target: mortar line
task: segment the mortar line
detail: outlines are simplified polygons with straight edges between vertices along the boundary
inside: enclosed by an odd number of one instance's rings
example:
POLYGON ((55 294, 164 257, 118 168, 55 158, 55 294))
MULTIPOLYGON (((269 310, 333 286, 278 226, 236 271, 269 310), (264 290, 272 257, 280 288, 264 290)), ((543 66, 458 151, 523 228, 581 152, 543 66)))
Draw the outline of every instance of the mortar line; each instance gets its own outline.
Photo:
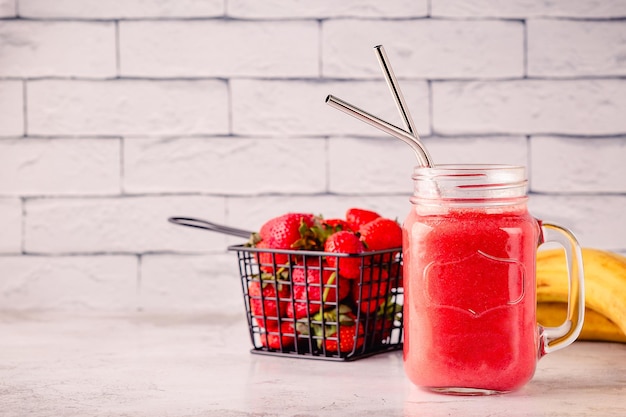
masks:
POLYGON ((27 81, 25 78, 22 82, 22 94, 23 104, 22 108, 23 114, 23 135, 24 137, 28 137, 28 102, 27 85, 27 81))
POLYGON ((116 73, 116 78, 121 78, 121 65, 120 42, 120 31, 119 20, 115 20, 114 22, 115 26, 115 51, 116 73))

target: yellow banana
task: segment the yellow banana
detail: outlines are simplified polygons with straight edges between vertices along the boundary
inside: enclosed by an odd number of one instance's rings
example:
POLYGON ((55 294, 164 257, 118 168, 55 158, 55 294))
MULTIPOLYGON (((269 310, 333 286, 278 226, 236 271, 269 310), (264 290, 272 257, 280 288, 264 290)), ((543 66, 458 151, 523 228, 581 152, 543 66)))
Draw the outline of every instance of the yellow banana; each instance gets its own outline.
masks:
MULTIPOLYGON (((581 333, 578 339, 582 340, 605 341, 619 342, 626 343, 626 335, 611 321, 602 315, 591 309, 586 308, 585 314, 585 318, 581 333)), ((556 327, 564 322, 567 314, 567 303, 561 302, 540 302, 537 306, 537 319, 540 324, 544 326, 556 327)))
MULTIPOLYGON (((626 261, 619 255, 606 251, 588 248, 582 248, 584 270, 586 307, 599 313, 614 323, 626 335, 626 261)), ((537 252, 537 298, 539 302, 567 302, 568 286, 566 265, 564 251, 560 249, 551 249, 537 252)))

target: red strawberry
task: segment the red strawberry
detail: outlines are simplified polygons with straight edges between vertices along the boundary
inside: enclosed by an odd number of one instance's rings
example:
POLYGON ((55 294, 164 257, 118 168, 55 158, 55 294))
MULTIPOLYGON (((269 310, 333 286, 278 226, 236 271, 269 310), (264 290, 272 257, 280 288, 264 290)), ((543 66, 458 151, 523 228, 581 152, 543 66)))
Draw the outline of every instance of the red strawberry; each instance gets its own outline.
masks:
POLYGON ((403 288, 403 267, 402 263, 398 262, 392 262, 390 272, 391 281, 391 285, 397 288, 403 288))
POLYGON ((256 258, 262 272, 273 274, 274 270, 274 264, 276 264, 278 268, 285 266, 288 262, 288 255, 284 254, 277 254, 272 252, 267 241, 259 241, 255 246, 256 248, 261 249, 267 249, 267 251, 263 251, 255 253, 256 258))
POLYGON ((264 223, 258 234, 254 233, 249 244, 260 249, 268 249, 268 251, 258 252, 256 256, 258 262, 261 266, 261 271, 269 273, 274 273, 274 263, 279 266, 284 266, 290 262, 289 255, 272 252, 272 249, 312 249, 316 246, 320 246, 318 242, 308 243, 311 228, 314 224, 314 217, 312 214, 300 213, 288 213, 283 215, 273 218, 264 223))
POLYGON ((337 274, 325 264, 321 265, 322 272, 318 263, 312 262, 307 267, 306 273, 303 267, 294 268, 292 274, 293 295, 294 303, 288 303, 286 313, 288 317, 299 319, 320 311, 322 299, 325 303, 334 303, 346 297, 350 291, 350 283, 337 276, 337 274), (323 277, 323 286, 321 285, 323 277), (339 292, 337 295, 337 288, 339 292))
MULTIPOLYGON (((365 339, 365 332, 362 323, 357 322, 355 315, 351 312, 350 308, 344 305, 340 305, 337 309, 324 313, 324 319, 328 322, 335 323, 326 326, 323 342, 325 350, 331 353, 335 352, 344 353, 355 351, 363 346, 365 339)), ((319 337, 322 334, 319 326, 314 330, 319 337)), ((316 321, 321 321, 321 317, 316 317, 316 321)), ((319 339, 320 343, 323 340, 319 339)))
POLYGON ((393 320, 385 319, 382 317, 371 318, 367 326, 368 330, 368 341, 374 344, 379 344, 388 341, 388 338, 392 336, 392 332, 396 326, 393 320))
POLYGON ((363 326, 360 322, 358 325, 341 325, 340 328, 339 334, 331 334, 326 337, 335 337, 339 340, 326 339, 325 343, 325 347, 327 351, 338 351, 344 353, 350 352, 363 346, 364 340, 364 331, 363 326))
POLYGON ((350 226, 353 231, 358 231, 361 226, 374 220, 377 218, 382 217, 377 213, 373 211, 358 208, 349 208, 346 213, 346 220, 350 226))
POLYGON ((361 240, 369 251, 375 251, 402 247, 402 228, 396 221, 381 217, 361 226, 359 230, 361 240))
MULTIPOLYGON (((349 231, 340 231, 331 235, 325 242, 324 251, 332 253, 357 254, 364 252, 365 249, 363 244, 355 234, 349 231)), ((327 259, 328 264, 332 269, 339 265, 339 273, 342 277, 350 279, 356 279, 360 277, 361 257, 344 257, 328 256, 327 259)))
POLYGON ((294 249, 298 248, 298 243, 302 238, 303 231, 313 226, 314 222, 314 215, 305 213, 288 213, 267 221, 261 228, 259 234, 261 240, 267 242, 269 248, 276 249, 294 249))
POLYGON ((278 328, 274 330, 268 330, 265 332, 260 334, 261 344, 265 347, 276 350, 287 350, 293 347, 295 343, 296 331, 295 333, 293 323, 289 322, 282 322, 280 326, 280 331, 279 333, 278 328))
POLYGON ((284 316, 286 311, 290 295, 289 286, 278 282, 274 276, 267 276, 260 280, 251 280, 248 284, 248 293, 251 313, 257 323, 261 328, 274 329, 278 329, 279 318, 284 316))
POLYGON ((401 314, 403 310, 403 306, 395 301, 395 297, 391 297, 386 304, 380 306, 376 314, 368 320, 367 331, 373 343, 381 343, 386 341, 391 336, 394 329, 400 326, 395 322, 401 319, 401 314))
POLYGON ((352 296, 355 302, 362 312, 367 313, 373 313, 386 301, 388 292, 389 284, 387 271, 374 267, 364 270, 362 282, 352 287, 352 296))
POLYGON ((344 231, 350 231, 355 232, 347 221, 342 219, 325 219, 327 220, 322 220, 322 224, 325 229, 329 229, 333 232, 344 231))

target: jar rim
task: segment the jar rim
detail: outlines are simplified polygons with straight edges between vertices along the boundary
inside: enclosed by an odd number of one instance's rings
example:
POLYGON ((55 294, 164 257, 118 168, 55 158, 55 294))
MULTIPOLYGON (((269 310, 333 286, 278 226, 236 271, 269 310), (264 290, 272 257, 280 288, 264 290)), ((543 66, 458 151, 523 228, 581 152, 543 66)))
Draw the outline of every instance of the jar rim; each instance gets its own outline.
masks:
POLYGON ((521 171, 525 175, 525 167, 521 165, 497 164, 438 164, 431 167, 417 166, 414 169, 414 173, 434 174, 441 173, 448 171, 459 171, 463 172, 472 171, 492 171, 496 170, 503 171, 521 171))
POLYGON ((528 189, 528 181, 525 167, 520 165, 494 164, 443 164, 430 167, 416 167, 412 176, 415 186, 413 198, 418 200, 463 201, 490 200, 507 200, 525 197, 528 189))

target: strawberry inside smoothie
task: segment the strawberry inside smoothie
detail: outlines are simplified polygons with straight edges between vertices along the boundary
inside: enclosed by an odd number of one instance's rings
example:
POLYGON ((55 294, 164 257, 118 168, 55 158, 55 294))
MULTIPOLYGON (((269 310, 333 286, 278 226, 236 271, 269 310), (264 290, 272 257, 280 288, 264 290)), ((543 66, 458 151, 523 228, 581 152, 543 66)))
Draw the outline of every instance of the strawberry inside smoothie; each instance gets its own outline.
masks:
POLYGON ((538 333, 535 315, 536 306, 534 266, 537 244, 540 230, 537 222, 528 214, 525 204, 501 208, 442 208, 429 212, 422 207, 414 206, 403 227, 405 296, 404 315, 404 362, 406 374, 414 384, 431 390, 453 393, 475 394, 512 391, 522 386, 533 376, 538 355, 538 333))

